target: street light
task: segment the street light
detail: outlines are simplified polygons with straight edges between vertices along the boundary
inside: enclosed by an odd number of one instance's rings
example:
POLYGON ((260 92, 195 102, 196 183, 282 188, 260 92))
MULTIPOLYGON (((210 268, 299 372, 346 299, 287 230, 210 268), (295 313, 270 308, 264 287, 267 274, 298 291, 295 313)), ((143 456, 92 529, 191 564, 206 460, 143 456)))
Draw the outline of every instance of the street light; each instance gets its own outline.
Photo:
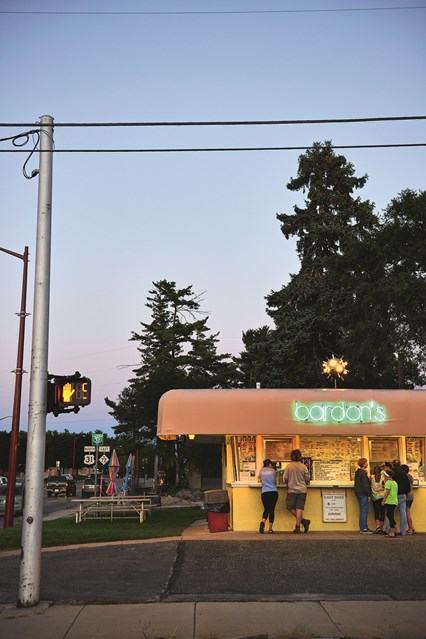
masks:
POLYGON ((18 315, 20 318, 18 342, 17 363, 15 371, 15 383, 13 411, 9 453, 8 479, 4 520, 3 528, 13 527, 15 493, 18 441, 22 386, 24 341, 26 311, 26 299, 29 250, 26 245, 23 255, 0 247, 0 251, 4 252, 23 260, 23 275, 21 299, 21 309, 18 315))

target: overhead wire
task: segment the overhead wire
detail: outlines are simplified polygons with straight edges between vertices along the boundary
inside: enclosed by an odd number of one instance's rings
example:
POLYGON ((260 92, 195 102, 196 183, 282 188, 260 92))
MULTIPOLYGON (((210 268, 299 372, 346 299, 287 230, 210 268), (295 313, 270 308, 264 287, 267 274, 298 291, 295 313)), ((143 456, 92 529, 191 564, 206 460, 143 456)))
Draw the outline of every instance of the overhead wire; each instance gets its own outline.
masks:
POLYGON ((282 9, 240 10, 208 10, 200 11, 196 10, 180 11, 93 11, 48 11, 39 10, 29 11, 0 11, 0 14, 39 15, 120 15, 126 16, 143 15, 227 15, 289 14, 353 12, 379 11, 410 10, 426 9, 426 6, 397 6, 395 7, 356 7, 338 8, 306 9, 282 9))
MULTIPOLYGON (((177 153, 212 152, 277 151, 304 151, 313 148, 311 144, 302 146, 246 147, 207 147, 163 148, 107 149, 54 149, 52 153, 177 153)), ((384 144, 330 145, 334 149, 364 149, 422 147, 426 146, 426 142, 418 143, 392 143, 384 144)), ((26 150, 0 149, 0 153, 23 153, 27 152, 26 150)), ((50 153, 50 150, 33 150, 32 153, 50 153)))
MULTIPOLYGON (((130 122, 64 122, 44 123, 43 126, 50 126, 54 128, 63 127, 163 127, 186 126, 249 126, 272 125, 291 125, 314 124, 354 123, 421 120, 426 120, 426 115, 412 115, 408 116, 380 116, 356 118, 303 119, 259 120, 189 121, 152 121, 130 122)), ((4 123, 0 122, 0 127, 23 127, 34 126, 34 123, 4 123)))
MULTIPOLYGON (((426 116, 422 115, 414 116, 384 116, 380 117, 286 120, 198 121, 146 122, 134 122, 52 123, 47 126, 56 127, 138 127, 153 126, 157 127, 184 126, 235 126, 330 124, 425 120, 426 116)), ((209 152, 244 152, 267 151, 304 151, 313 147, 312 145, 294 146, 199 147, 149 148, 119 148, 53 149, 53 153, 186 153, 209 152)), ((26 174, 25 167, 33 153, 52 152, 37 149, 39 138, 39 129, 33 129, 11 136, 0 138, 0 142, 11 141, 14 147, 23 147, 29 140, 29 135, 37 136, 34 147, 24 165, 23 171, 26 178, 30 179, 38 173, 34 170, 31 175, 26 174)), ((425 142, 413 142, 409 143, 357 144, 332 145, 332 149, 361 149, 422 147, 426 146, 425 142)), ((14 127, 35 126, 22 123, 0 123, 0 127, 14 127)), ((0 149, 0 153, 28 153, 27 149, 0 149)), ((43 127, 43 133, 48 134, 43 127)))

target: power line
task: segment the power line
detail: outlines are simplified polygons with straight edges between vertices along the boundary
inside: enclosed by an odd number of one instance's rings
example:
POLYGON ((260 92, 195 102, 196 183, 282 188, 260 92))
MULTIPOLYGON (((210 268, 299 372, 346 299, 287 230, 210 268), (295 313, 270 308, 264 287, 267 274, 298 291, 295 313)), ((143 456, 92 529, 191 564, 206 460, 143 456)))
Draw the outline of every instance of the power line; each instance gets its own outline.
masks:
MULTIPOLYGON (((395 116, 352 118, 314 119, 270 120, 242 120, 220 121, 166 121, 118 122, 85 122, 65 123, 57 122, 52 124, 53 128, 62 127, 159 127, 182 126, 237 126, 270 125, 286 125, 319 124, 354 123, 373 122, 400 121, 426 120, 426 115, 416 115, 414 116, 395 116)), ((33 127, 35 123, 0 123, 0 127, 33 127)))
POLYGON ((261 10, 218 10, 198 11, 194 10, 186 11, 0 11, 0 14, 31 15, 120 15, 126 16, 145 15, 229 15, 272 14, 293 14, 316 13, 330 13, 386 11, 395 11, 425 9, 426 6, 400 6, 396 7, 380 7, 346 8, 312 9, 261 10))
MULTIPOLYGON (((55 149, 48 152, 57 153, 173 153, 196 152, 233 152, 256 151, 304 151, 313 148, 311 144, 303 146, 267 147, 203 147, 171 148, 151 148, 129 149, 55 149)), ((369 144, 349 145, 330 145, 334 149, 360 149, 391 148, 422 147, 426 146, 426 142, 424 143, 369 144)), ((28 153, 28 150, 22 149, 0 149, 0 153, 28 153)), ((34 150, 33 153, 42 153, 45 151, 34 150)))

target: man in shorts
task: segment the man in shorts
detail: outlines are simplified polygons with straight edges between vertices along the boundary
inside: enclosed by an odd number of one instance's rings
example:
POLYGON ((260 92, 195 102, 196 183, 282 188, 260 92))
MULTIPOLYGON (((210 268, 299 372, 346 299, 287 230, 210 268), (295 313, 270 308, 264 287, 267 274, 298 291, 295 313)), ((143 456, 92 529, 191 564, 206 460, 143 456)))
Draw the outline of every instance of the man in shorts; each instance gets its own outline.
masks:
POLYGON ((307 494, 307 487, 310 482, 310 477, 308 469, 301 461, 302 455, 300 449, 294 449, 291 453, 291 461, 286 467, 283 478, 288 487, 288 491, 286 499, 286 508, 296 519, 296 524, 293 533, 297 534, 301 534, 300 526, 303 525, 304 531, 307 534, 310 524, 310 520, 303 517, 303 513, 307 494))

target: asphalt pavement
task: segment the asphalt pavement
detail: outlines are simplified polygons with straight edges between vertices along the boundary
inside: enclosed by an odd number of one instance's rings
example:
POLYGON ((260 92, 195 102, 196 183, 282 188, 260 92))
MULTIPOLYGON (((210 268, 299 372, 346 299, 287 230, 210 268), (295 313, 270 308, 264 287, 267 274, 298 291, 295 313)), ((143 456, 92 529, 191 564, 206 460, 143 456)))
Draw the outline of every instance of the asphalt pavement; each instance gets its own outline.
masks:
POLYGON ((376 535, 312 532, 298 536, 287 533, 266 534, 233 532, 209 533, 205 521, 198 521, 177 538, 47 549, 42 552, 41 569, 40 604, 32 608, 16 609, 19 575, 19 554, 15 552, 0 552, 0 636, 26 639, 36 635, 38 624, 45 639, 108 637, 172 638, 241 639, 332 637, 374 639, 378 637, 420 639, 426 637, 426 534, 390 540, 376 535))

